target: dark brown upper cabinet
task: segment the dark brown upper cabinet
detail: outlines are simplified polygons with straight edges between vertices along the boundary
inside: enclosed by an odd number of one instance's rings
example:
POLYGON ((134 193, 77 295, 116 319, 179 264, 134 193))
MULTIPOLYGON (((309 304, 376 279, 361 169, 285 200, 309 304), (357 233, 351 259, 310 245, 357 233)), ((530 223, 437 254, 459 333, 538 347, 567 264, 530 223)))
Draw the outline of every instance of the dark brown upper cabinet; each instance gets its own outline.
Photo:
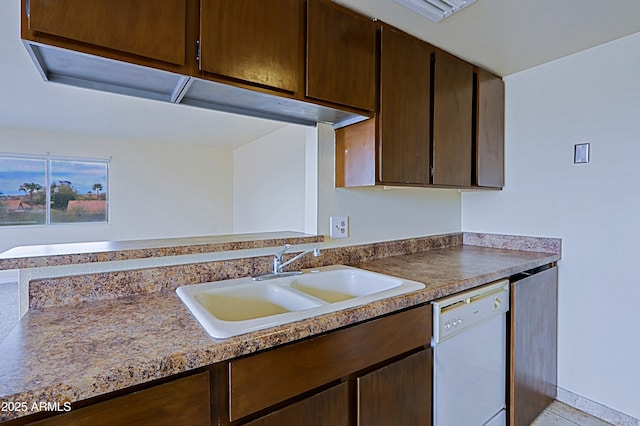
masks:
POLYGON ((336 170, 335 183, 335 187, 351 187, 372 186, 377 184, 376 171, 378 164, 376 153, 377 129, 377 120, 372 118, 361 122, 340 128, 336 130, 335 157, 335 166, 336 170))
MULTIPOLYGON (((305 61, 306 0, 272 0, 266 8, 261 0, 132 0, 115 6, 108 0, 83 1, 77 0, 21 0, 21 39, 43 80, 96 90, 306 125, 322 122, 333 123, 336 128, 372 117, 374 106, 342 104, 341 99, 306 97, 305 61)), ((373 25, 370 21, 346 9, 331 5, 353 21, 373 25)), ((372 88, 375 68, 375 32, 372 32, 371 81, 372 88)), ((330 83, 347 74, 334 69, 334 75, 326 77, 330 83)), ((350 87, 356 79, 351 77, 338 91, 350 87)), ((331 57, 334 52, 334 46, 329 43, 324 46, 331 57)), ((324 71, 319 69, 310 74, 325 77, 324 71)), ((353 58, 355 64, 361 65, 361 57, 357 55, 353 58)), ((350 45, 344 49, 357 51, 350 45)))
POLYGON ((472 179, 473 112, 474 72, 473 66, 454 56, 440 50, 436 50, 434 63, 433 124, 433 138, 432 143, 433 155, 432 184, 441 186, 462 187, 470 187, 472 179))
POLYGON ((27 12, 23 14, 22 37, 34 41, 104 57, 173 70, 184 70, 189 64, 187 51, 192 54, 195 38, 189 39, 191 35, 195 36, 196 28, 189 30, 188 19, 194 17, 197 10, 191 0, 128 1, 119 3, 116 7, 111 0, 31 0, 22 2, 27 12))
POLYGON ((430 131, 431 73, 430 66, 433 50, 432 46, 390 26, 382 25, 380 29, 380 68, 379 109, 375 118, 338 129, 336 133, 336 187, 370 186, 378 184, 389 185, 411 185, 424 186, 430 184, 430 131))
POLYGON ((263 0, 201 0, 200 33, 200 69, 220 76, 293 94, 300 91, 302 77, 303 45, 303 3, 299 0, 272 0, 266 8, 263 0))
POLYGON ((416 184, 425 185, 429 184, 430 149, 429 136, 431 123, 430 118, 431 79, 430 60, 434 48, 428 44, 390 27, 382 26, 381 32, 380 79, 380 109, 378 113, 379 182, 385 184, 416 184))
POLYGON ((477 75, 476 152, 475 161, 475 186, 489 188, 502 188, 504 184, 504 85, 502 79, 484 70, 479 69, 477 75))
POLYGON ((336 133, 336 187, 348 187, 380 185, 461 188, 502 188, 504 181, 504 87, 501 79, 462 60, 383 23, 380 27, 380 67, 379 108, 375 118, 338 129, 336 133))
POLYGON ((376 25, 373 21, 326 0, 307 0, 307 31, 306 96, 313 99, 346 106, 365 111, 374 111, 376 106, 375 94, 376 56, 376 25))

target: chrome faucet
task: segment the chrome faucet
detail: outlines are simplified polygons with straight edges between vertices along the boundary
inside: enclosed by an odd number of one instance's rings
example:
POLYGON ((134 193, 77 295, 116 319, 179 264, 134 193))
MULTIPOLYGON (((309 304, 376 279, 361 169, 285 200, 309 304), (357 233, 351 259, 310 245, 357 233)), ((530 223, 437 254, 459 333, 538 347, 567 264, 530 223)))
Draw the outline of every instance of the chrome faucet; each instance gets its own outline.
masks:
POLYGON ((278 277, 298 275, 303 273, 300 271, 283 272, 283 268, 304 256, 312 252, 315 258, 321 255, 320 249, 317 247, 313 249, 303 251, 297 255, 285 262, 283 262, 283 256, 292 246, 286 243, 282 249, 275 253, 273 260, 273 272, 270 274, 254 277, 252 279, 258 281, 276 278, 278 277))
POLYGON ((274 255, 273 264, 273 274, 281 274, 283 273, 282 269, 286 266, 306 255, 306 254, 313 253, 315 258, 316 257, 320 256, 320 249, 316 247, 316 248, 304 251, 297 255, 291 259, 283 263, 283 256, 292 246, 286 243, 283 248, 274 255))

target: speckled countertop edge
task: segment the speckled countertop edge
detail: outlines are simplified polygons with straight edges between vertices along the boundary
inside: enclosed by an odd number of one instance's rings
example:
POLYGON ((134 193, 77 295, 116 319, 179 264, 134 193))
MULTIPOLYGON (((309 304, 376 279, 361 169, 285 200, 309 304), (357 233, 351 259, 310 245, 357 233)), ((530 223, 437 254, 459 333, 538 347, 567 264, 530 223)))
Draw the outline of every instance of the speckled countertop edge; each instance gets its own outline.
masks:
POLYGON ((213 236, 123 241, 112 241, 45 245, 17 247, 0 253, 0 270, 19 269, 112 261, 116 261, 197 254, 270 247, 274 247, 286 244, 303 244, 324 242, 324 236, 306 234, 295 232, 269 232, 271 233, 226 235, 213 236))
MULTIPOLYGON (((423 282, 427 285, 424 290, 305 320, 222 340, 216 340, 209 337, 173 292, 149 294, 116 299, 82 303, 72 309, 65 307, 52 307, 32 310, 0 345, 0 401, 53 402, 74 402, 115 391, 329 331, 409 307, 559 260, 560 254, 528 252, 468 246, 467 245, 384 258, 354 265, 361 268, 423 282)), ((0 412, 0 421, 25 416, 34 412, 0 412)))

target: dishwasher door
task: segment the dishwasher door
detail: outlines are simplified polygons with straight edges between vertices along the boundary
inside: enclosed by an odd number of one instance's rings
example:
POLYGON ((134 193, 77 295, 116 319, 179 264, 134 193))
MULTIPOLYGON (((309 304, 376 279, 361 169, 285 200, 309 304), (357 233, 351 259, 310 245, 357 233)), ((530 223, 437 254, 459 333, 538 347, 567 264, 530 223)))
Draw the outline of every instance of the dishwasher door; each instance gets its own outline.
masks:
POLYGON ((484 288, 485 294, 478 290, 460 294, 453 297, 434 302, 434 426, 460 426, 505 425, 506 377, 507 356, 506 335, 506 315, 509 301, 507 280, 484 288))

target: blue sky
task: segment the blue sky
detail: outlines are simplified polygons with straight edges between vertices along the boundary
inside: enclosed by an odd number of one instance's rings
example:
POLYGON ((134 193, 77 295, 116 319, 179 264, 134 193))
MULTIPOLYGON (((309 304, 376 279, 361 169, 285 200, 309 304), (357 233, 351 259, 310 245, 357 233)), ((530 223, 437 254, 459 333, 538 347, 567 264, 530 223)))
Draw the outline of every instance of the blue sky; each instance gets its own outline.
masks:
POLYGON ((20 159, 0 158, 0 192, 4 195, 24 195, 25 193, 17 189, 24 183, 37 183, 45 187, 45 160, 20 159))
POLYGON ((89 191, 93 191, 93 184, 99 183, 103 185, 102 193, 106 188, 106 177, 107 163, 94 163, 70 161, 52 160, 51 165, 51 180, 53 184, 59 181, 70 181, 75 189, 81 194, 85 194, 89 191))
MULTIPOLYGON (((0 192, 4 195, 22 195, 26 193, 17 189, 24 183, 37 183, 45 187, 45 168, 46 160, 42 159, 10 158, 0 156, 0 192)), ((51 180, 53 184, 61 180, 70 181, 79 194, 85 194, 89 191, 93 191, 92 187, 96 183, 102 184, 104 193, 106 187, 107 163, 97 163, 60 160, 51 160, 51 180)))

